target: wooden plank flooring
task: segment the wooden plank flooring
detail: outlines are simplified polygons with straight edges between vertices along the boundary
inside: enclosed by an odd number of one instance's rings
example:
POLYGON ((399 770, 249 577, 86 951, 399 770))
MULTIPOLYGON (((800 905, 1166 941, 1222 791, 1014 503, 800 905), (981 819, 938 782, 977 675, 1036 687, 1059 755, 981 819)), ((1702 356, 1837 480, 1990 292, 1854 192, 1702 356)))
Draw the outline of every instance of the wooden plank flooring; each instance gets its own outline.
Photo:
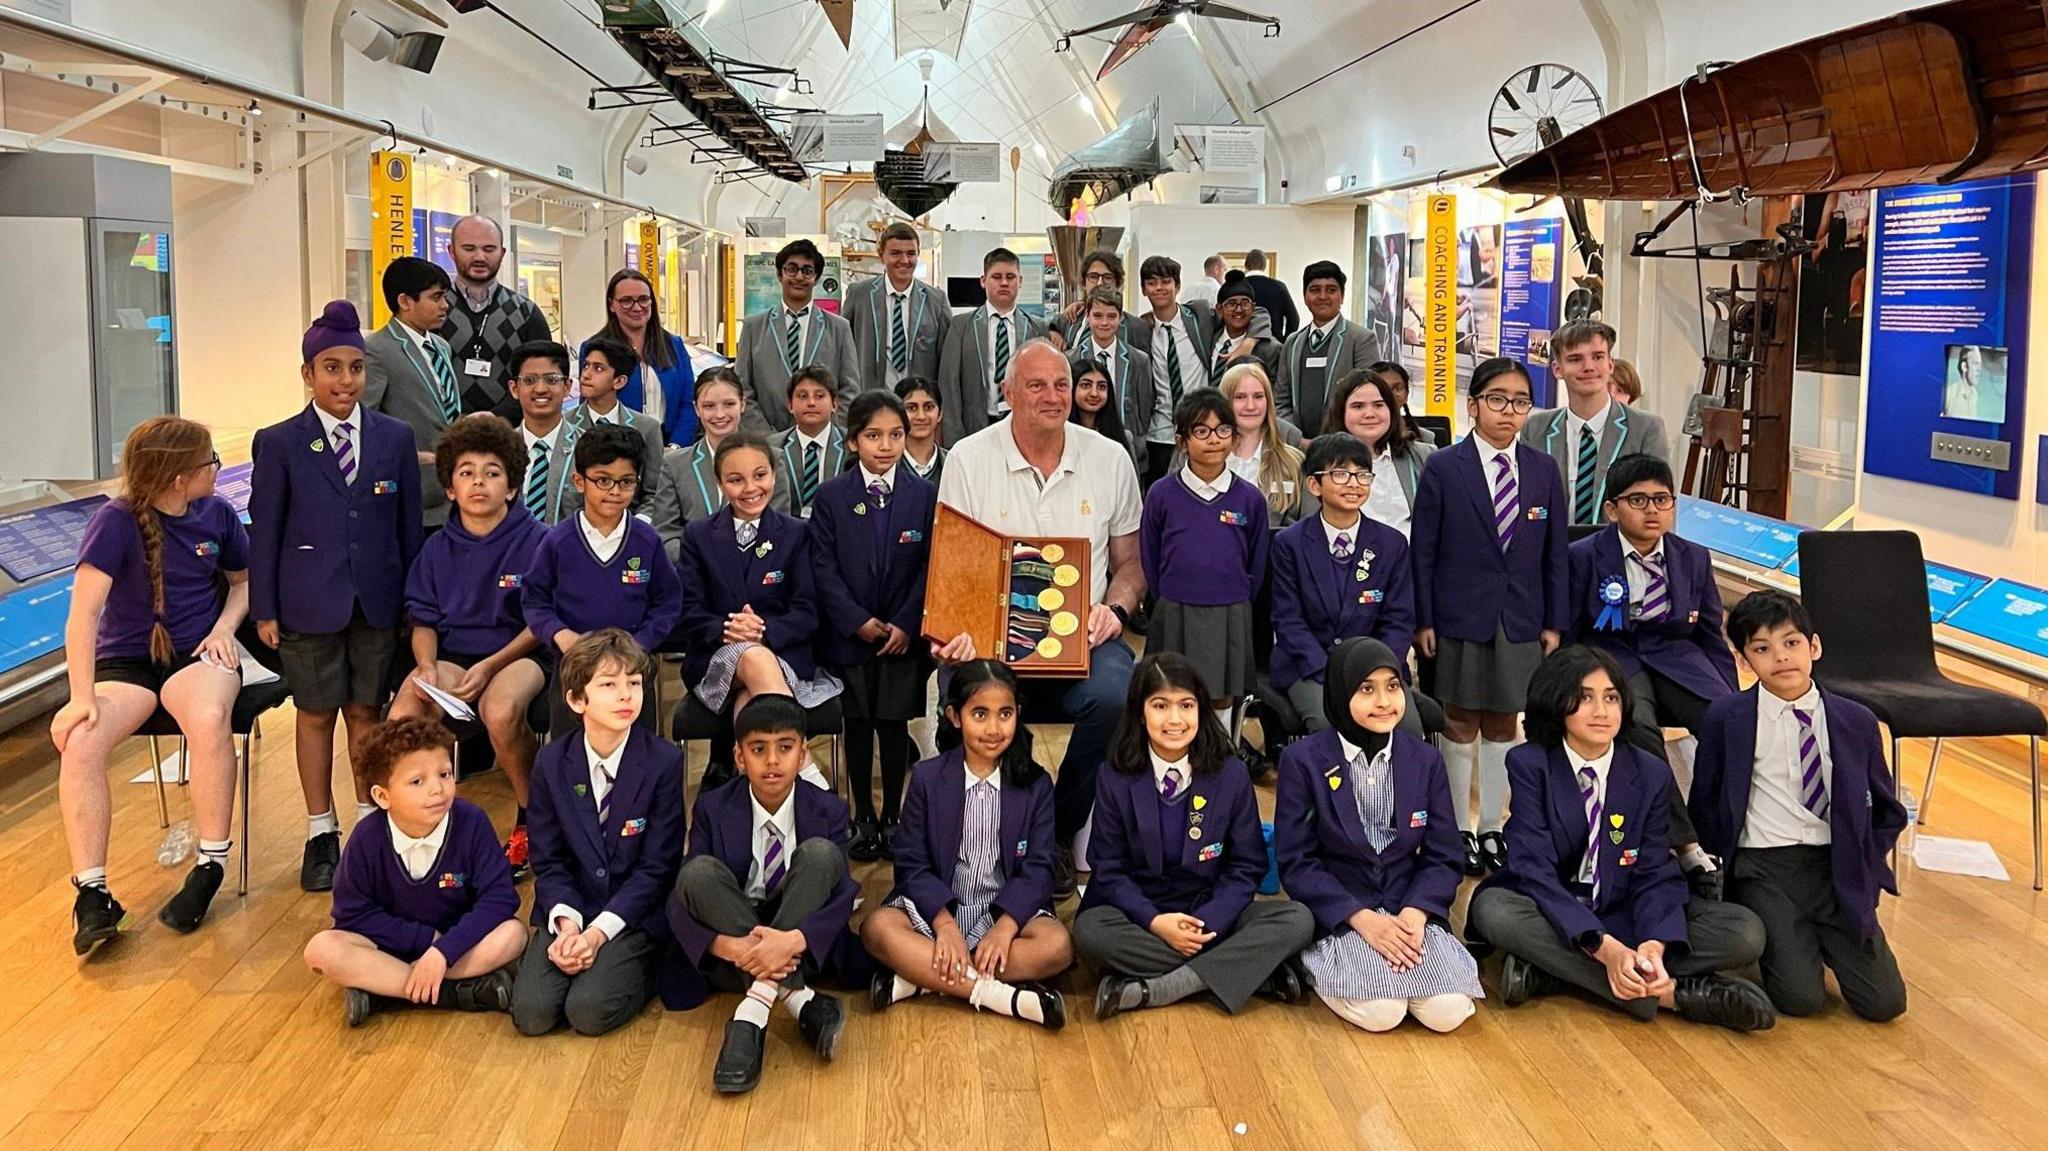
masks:
MULTIPOLYGON (((259 746, 253 807, 258 833, 249 898, 223 893, 203 931, 181 939, 153 919, 184 873, 155 864, 159 833, 150 788, 123 782, 146 766, 146 741, 132 740, 116 764, 112 876, 135 930, 84 966, 69 953, 67 861, 56 807, 54 754, 36 726, 0 738, 0 899, 14 938, 0 950, 0 1149, 423 1148, 810 1148, 852 1151, 1001 1144, 1006 1151, 1044 1148, 1637 1147, 2048 1147, 2048 906, 2031 888, 2023 742, 1983 741, 1950 747, 1928 831, 1991 840, 2015 878, 2006 884, 1915 871, 1882 913, 1910 985, 1910 1012, 1891 1026, 1861 1024, 1840 1008, 1751 1037, 1664 1020, 1645 1026, 1568 996, 1508 1011, 1490 1002, 1456 1035, 1359 1033, 1315 1003, 1289 1008, 1259 1002, 1236 1019, 1198 1002, 1092 1023, 1092 972, 1068 976, 1070 1026, 1058 1036, 949 1003, 910 1002, 877 1017, 854 1003, 838 1062, 822 1069, 777 1014, 762 1088, 739 1099, 714 1096, 707 1083, 731 997, 679 1016, 654 1009, 612 1037, 520 1039, 504 1016, 403 1011, 347 1031, 337 992, 304 970, 299 949, 328 919, 328 900, 296 889, 302 820, 286 711, 276 712, 259 746)), ((502 823, 512 810, 504 780, 493 772, 463 787, 502 823)), ((884 867, 861 868, 871 905, 888 886, 884 867)), ((1918 786, 1926 749, 1908 750, 1908 779, 1918 786)))

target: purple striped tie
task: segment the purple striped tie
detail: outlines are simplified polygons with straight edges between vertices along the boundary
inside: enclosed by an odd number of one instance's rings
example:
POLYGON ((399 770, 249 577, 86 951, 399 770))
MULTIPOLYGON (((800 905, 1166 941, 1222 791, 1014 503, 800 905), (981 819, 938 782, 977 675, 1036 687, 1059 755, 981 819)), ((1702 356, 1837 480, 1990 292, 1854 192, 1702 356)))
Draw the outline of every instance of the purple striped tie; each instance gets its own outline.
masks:
POLYGON ((1664 567, 1661 561, 1631 551, 1628 556, 1645 572, 1646 584, 1639 610, 1639 619, 1655 621, 1667 618, 1670 613, 1670 600, 1664 567))
POLYGON ((603 795, 599 802, 597 812, 600 826, 607 825, 615 780, 612 770, 601 762, 596 768, 603 790, 603 795))
POLYGON ((1165 775, 1161 788, 1162 798, 1168 802, 1173 801, 1180 791, 1182 780, 1180 768, 1169 768, 1165 775))
POLYGON ((334 442, 336 458, 345 485, 352 485, 356 477, 357 463, 349 423, 339 423, 334 430, 334 442))
POLYGON ((1827 821, 1830 805, 1824 784, 1822 760, 1811 712, 1794 706, 1791 710, 1797 721, 1799 729, 1799 748, 1800 796, 1802 804, 1818 819, 1827 821))
POLYGON ((1340 563, 1349 561, 1353 554, 1353 546, 1352 541, 1348 533, 1340 532, 1333 542, 1332 551, 1333 557, 1340 563))
POLYGON ((776 894, 786 875, 787 868, 783 858, 784 850, 783 837, 772 821, 766 821, 763 826, 768 838, 768 844, 763 856, 763 865, 765 893, 771 897, 776 894))
POLYGON ((1495 456, 1496 474, 1494 482, 1494 514, 1496 530, 1503 551, 1507 550, 1512 543, 1520 513, 1518 488, 1507 453, 1495 456))
POLYGON ((1589 766, 1579 769, 1580 786, 1582 801, 1586 809, 1589 831, 1586 855, 1591 864, 1592 879, 1589 906, 1597 905, 1601 887, 1599 866, 1598 866, 1601 818, 1603 809, 1597 788, 1597 773, 1589 766))

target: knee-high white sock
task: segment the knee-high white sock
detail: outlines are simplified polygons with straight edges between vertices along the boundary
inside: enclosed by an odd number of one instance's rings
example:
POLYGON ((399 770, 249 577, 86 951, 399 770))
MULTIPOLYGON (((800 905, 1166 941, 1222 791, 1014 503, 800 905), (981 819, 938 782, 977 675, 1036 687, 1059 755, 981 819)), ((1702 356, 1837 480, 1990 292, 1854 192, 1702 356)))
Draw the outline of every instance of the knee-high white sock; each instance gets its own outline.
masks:
POLYGON ((1509 750, 1517 744, 1510 742, 1497 742, 1483 738, 1478 743, 1479 790, 1478 829, 1481 833, 1499 831, 1504 821, 1509 788, 1505 762, 1509 750))
POLYGON ((770 1019, 773 1006, 780 994, 779 985, 755 979, 744 995, 735 1011, 733 1018, 765 1029, 770 1019))
POLYGON ((1013 986, 988 976, 974 977, 968 998, 969 1002, 979 1010, 988 1010, 1007 1016, 1020 1017, 1032 1022, 1041 1024, 1045 1022, 1041 1001, 1035 993, 1018 994, 1013 986))
POLYGON ((1466 831, 1473 830, 1471 794, 1474 769, 1475 744, 1459 744, 1446 739, 1441 742, 1442 757, 1445 763, 1454 810, 1459 828, 1466 831))

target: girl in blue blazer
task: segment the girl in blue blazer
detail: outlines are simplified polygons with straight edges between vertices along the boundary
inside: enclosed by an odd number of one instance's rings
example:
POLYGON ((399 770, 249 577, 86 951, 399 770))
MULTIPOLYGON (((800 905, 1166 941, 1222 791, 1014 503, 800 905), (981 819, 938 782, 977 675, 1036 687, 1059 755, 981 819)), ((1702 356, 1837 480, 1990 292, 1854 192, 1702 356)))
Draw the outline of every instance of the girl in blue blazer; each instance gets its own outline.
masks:
POLYGON ((1389 1031, 1410 1014, 1433 1031, 1452 1031, 1474 1013, 1474 1000, 1483 997, 1474 960, 1449 929, 1449 916, 1461 879, 1462 850, 1442 760, 1427 743, 1397 729, 1407 705, 1400 664, 1386 645, 1369 637, 1342 641, 1331 653, 1323 687, 1332 727, 1291 745, 1281 758, 1273 837, 1284 886, 1315 915, 1317 940, 1302 957, 1317 993, 1336 1015, 1367 1031, 1389 1031))
POLYGON ((723 440, 714 457, 714 468, 727 503, 712 516, 692 522, 685 530, 679 568, 683 599, 679 631, 686 646, 684 675, 692 690, 713 712, 738 711, 756 694, 787 694, 808 710, 841 693, 841 682, 816 664, 812 648, 818 622, 808 526, 772 507, 776 476, 766 441, 743 432, 723 440))
POLYGON ((1516 740, 1516 715, 1523 709, 1529 678, 1568 627, 1568 500, 1553 458, 1517 440, 1532 405, 1532 386, 1524 368, 1512 359, 1497 356, 1475 366, 1467 403, 1474 430, 1466 438, 1429 456, 1417 485, 1411 532, 1421 655, 1438 659, 1433 693, 1445 707, 1446 762, 1460 826, 1472 840, 1466 844, 1468 866, 1480 861, 1497 870, 1507 862, 1501 831, 1507 788, 1506 756, 1516 740), (1477 815, 1469 810, 1474 743, 1481 786, 1477 815))
POLYGON ((877 1012, 919 994, 939 994, 965 1000, 978 1009, 1021 1018, 1056 1031, 1065 1025, 1062 995, 1031 981, 1053 977, 1073 961, 1070 934, 1053 914, 1054 830, 1052 780, 1032 756, 1030 732, 1021 726, 1018 680, 1008 668, 992 660, 975 660, 954 669, 947 693, 946 717, 962 732, 962 745, 914 767, 894 848, 895 888, 861 928, 862 944, 883 966, 870 983, 870 1005, 877 1012))
POLYGON ((1106 770, 1099 774, 1088 856, 1093 874, 1073 929, 1077 950, 1104 972, 1094 1002, 1098 1020, 1126 1010, 1165 1005, 1207 990, 1232 1014, 1259 992, 1288 1003, 1299 999, 1303 988, 1290 960, 1309 940, 1313 921, 1306 908, 1290 901, 1253 901, 1268 862, 1255 792, 1245 764, 1230 754, 1230 739, 1208 705, 1207 686, 1185 656, 1168 653, 1148 656, 1137 665, 1106 770))
POLYGON ((814 501, 809 527, 821 624, 817 644, 820 657, 844 684, 845 746, 855 819, 849 856, 865 862, 884 858, 898 822, 904 777, 913 759, 908 723, 922 714, 930 665, 920 634, 936 489, 902 464, 907 422, 904 404, 891 392, 868 391, 856 396, 849 408, 846 431, 858 464, 824 483, 814 501), (884 799, 879 824, 871 794, 876 737, 880 739, 884 799))

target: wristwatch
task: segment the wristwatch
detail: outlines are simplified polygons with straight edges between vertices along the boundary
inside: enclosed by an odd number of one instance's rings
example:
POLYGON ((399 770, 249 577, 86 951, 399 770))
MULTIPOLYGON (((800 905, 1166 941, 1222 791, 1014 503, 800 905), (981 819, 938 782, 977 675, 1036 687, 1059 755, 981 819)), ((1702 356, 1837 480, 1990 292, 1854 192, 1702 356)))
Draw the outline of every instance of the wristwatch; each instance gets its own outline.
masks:
POLYGON ((1126 609, 1120 604, 1109 604, 1110 610, 1116 615, 1120 622, 1121 627, 1128 629, 1130 624, 1130 616, 1126 609))

